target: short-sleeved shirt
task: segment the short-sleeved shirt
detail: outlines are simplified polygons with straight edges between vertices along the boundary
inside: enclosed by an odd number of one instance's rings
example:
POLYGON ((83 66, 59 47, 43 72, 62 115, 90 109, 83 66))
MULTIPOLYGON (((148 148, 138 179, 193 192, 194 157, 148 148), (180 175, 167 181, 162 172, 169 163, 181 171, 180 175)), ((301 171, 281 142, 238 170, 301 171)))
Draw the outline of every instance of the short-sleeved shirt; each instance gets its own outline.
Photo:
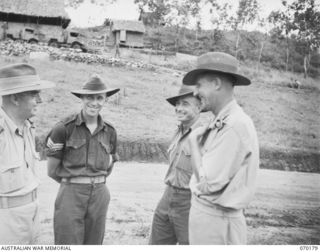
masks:
POLYGON ((198 119, 192 126, 188 129, 183 130, 183 126, 179 125, 176 131, 171 144, 168 149, 169 157, 169 168, 165 177, 165 183, 172 186, 184 189, 189 189, 190 178, 192 174, 191 159, 190 149, 189 145, 187 141, 188 136, 192 130, 202 125, 201 124, 198 119))
POLYGON ((39 185, 39 177, 36 168, 36 162, 39 158, 38 154, 35 149, 35 137, 33 124, 28 120, 24 121, 23 128, 19 130, 17 126, 1 107, 0 109, 0 196, 8 196, 6 197, 24 195, 31 192, 33 190, 39 185))
POLYGON ((62 178, 66 178, 82 176, 88 176, 90 177, 104 175, 109 175, 108 169, 112 163, 118 160, 118 155, 116 154, 117 136, 116 131, 112 125, 103 121, 100 115, 98 117, 98 125, 95 131, 91 134, 90 130, 87 128, 81 111, 80 114, 72 115, 58 123, 51 131, 47 137, 47 156, 56 158, 61 160, 61 164, 56 171, 56 175, 62 178))
POLYGON ((246 207, 252 198, 254 191, 257 172, 259 165, 259 149, 257 135, 254 125, 251 119, 242 109, 234 100, 225 106, 208 127, 208 135, 201 149, 202 157, 202 164, 199 170, 200 181, 196 180, 195 176, 191 177, 190 188, 200 202, 209 205, 216 204, 227 208, 238 209, 242 209, 246 207))

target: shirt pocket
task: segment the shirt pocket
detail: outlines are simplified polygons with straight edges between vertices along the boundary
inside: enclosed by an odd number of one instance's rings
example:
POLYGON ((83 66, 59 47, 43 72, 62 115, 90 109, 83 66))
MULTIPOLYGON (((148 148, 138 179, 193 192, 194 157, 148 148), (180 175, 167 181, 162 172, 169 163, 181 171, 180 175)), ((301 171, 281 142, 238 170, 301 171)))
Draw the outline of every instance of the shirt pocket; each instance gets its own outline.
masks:
POLYGON ((98 150, 96 162, 96 167, 98 170, 102 170, 106 171, 109 168, 110 164, 110 158, 112 149, 112 145, 107 141, 105 139, 101 139, 99 140, 98 141, 98 150))
POLYGON ((192 173, 191 158, 191 154, 188 148, 184 146, 181 151, 181 153, 178 161, 176 167, 177 171, 176 174, 176 178, 178 182, 179 185, 183 187, 188 187, 192 173))
POLYGON ((21 164, 14 164, 12 165, 3 165, 0 169, 0 193, 7 193, 21 189, 25 184, 25 180, 23 174, 23 169, 21 164))
POLYGON ((86 164, 86 139, 69 139, 66 143, 66 151, 64 157, 64 161, 66 162, 66 166, 70 168, 75 168, 84 167, 86 164))

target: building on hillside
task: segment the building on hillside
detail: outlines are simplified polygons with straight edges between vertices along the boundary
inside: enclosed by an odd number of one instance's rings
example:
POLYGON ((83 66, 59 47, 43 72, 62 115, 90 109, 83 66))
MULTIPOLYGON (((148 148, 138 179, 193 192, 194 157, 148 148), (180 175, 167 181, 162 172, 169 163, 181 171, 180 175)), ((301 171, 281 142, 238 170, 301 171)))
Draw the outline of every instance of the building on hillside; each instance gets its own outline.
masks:
POLYGON ((61 28, 65 29, 71 21, 64 8, 64 0, 0 0, 0 39, 6 38, 8 34, 13 38, 20 37, 23 32, 35 33, 40 30, 50 31, 51 33, 61 34, 61 28))
POLYGON ((140 48, 144 46, 144 42, 143 40, 144 38, 145 28, 142 22, 141 21, 127 20, 113 20, 110 25, 110 30, 109 34, 106 38, 106 40, 109 44, 114 45, 119 44, 120 46, 135 47, 140 47, 140 48))

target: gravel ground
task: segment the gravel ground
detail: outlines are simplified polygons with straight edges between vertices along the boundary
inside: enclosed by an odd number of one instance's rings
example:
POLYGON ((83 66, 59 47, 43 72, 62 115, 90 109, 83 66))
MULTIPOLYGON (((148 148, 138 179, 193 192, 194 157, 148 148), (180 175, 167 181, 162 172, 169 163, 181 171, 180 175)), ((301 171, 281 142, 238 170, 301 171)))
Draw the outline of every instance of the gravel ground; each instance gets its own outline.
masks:
MULTIPOLYGON (((259 170, 258 186, 255 198, 246 212, 248 227, 248 244, 320 244, 319 230, 320 224, 320 174, 316 174, 267 170, 259 170)), ((111 199, 109 207, 104 244, 126 245, 147 244, 154 209, 162 194, 164 188, 163 179, 167 168, 166 164, 134 163, 117 163, 112 174, 106 181, 111 193, 111 199)), ((39 190, 41 213, 41 234, 39 238, 39 244, 53 244, 53 210, 54 202, 59 185, 46 176, 46 162, 42 161, 39 166, 42 183, 39 190)))

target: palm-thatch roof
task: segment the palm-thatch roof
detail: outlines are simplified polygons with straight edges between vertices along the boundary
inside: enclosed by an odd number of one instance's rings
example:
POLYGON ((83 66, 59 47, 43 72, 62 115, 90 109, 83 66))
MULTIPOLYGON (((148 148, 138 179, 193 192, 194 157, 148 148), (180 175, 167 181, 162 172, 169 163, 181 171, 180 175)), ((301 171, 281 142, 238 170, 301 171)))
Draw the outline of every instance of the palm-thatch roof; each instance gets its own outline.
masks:
POLYGON ((16 20, 19 15, 19 19, 21 22, 21 16, 34 17, 40 18, 41 20, 47 19, 48 22, 49 18, 51 21, 59 19, 61 23, 65 23, 69 24, 70 20, 64 8, 64 0, 0 0, 0 20, 5 20, 5 18, 9 19, 15 17, 16 20))
POLYGON ((129 20, 113 20, 112 25, 112 31, 124 30, 129 31, 141 33, 145 33, 145 29, 144 25, 141 21, 129 20))

